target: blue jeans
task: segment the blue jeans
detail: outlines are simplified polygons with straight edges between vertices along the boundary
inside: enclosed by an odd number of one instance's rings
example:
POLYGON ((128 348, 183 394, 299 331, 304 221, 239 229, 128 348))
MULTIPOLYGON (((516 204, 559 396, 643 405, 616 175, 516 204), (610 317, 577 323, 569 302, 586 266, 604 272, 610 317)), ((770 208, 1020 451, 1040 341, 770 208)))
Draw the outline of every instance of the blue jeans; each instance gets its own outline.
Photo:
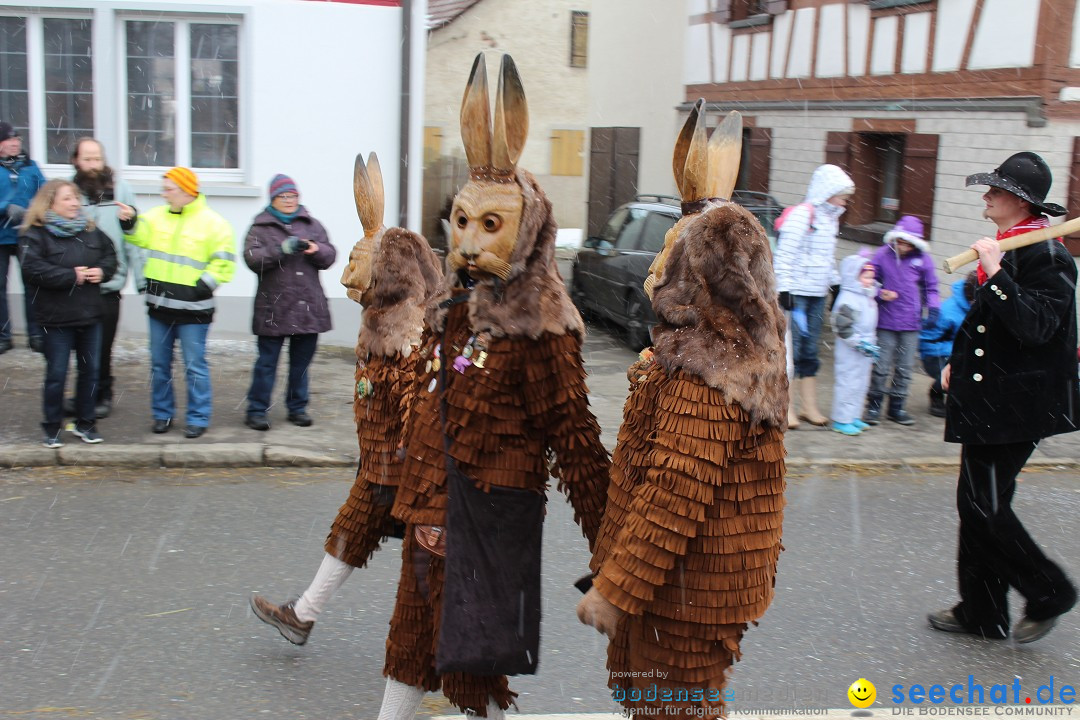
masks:
POLYGON ((71 352, 75 351, 77 364, 76 405, 77 427, 81 430, 93 428, 95 423, 95 399, 97 388, 100 349, 102 329, 100 323, 85 326, 42 328, 43 351, 46 362, 46 371, 43 389, 43 408, 44 420, 42 426, 46 434, 52 437, 59 432, 63 419, 63 399, 71 352))
POLYGON ((801 308, 805 311, 807 320, 807 331, 804 335, 792 322, 792 334, 794 361, 794 373, 797 378, 810 377, 815 377, 820 366, 818 354, 818 348, 824 317, 825 298, 812 296, 792 295, 795 309, 801 308))
MULTIPOLYGON (((18 246, 14 244, 0 245, 0 340, 11 340, 12 329, 9 314, 7 283, 10 263, 11 258, 18 258, 18 246)), ((42 335, 42 328, 35 322, 30 293, 26 292, 24 296, 24 307, 27 333, 29 337, 42 335)))
MULTIPOLYGON (((252 379, 247 398, 248 402, 247 415, 266 414, 270 406, 279 358, 286 336, 257 336, 258 356, 252 371, 252 379)), ((289 416, 305 412, 309 399, 309 380, 308 369, 315 353, 318 338, 318 334, 300 334, 289 336, 289 368, 285 399, 286 406, 289 416)))
POLYGON ((179 339, 185 367, 185 378, 187 390, 186 424, 190 426, 209 427, 212 397, 210 377, 205 351, 209 325, 201 323, 181 324, 165 323, 150 316, 149 321, 152 369, 151 380, 152 402, 152 413, 155 420, 171 419, 175 412, 175 403, 172 376, 172 364, 175 342, 179 339))
POLYGON ((944 391, 941 385, 941 372, 946 364, 949 362, 949 356, 924 356, 921 357, 923 367, 927 374, 933 379, 932 390, 938 393, 943 393, 944 391))

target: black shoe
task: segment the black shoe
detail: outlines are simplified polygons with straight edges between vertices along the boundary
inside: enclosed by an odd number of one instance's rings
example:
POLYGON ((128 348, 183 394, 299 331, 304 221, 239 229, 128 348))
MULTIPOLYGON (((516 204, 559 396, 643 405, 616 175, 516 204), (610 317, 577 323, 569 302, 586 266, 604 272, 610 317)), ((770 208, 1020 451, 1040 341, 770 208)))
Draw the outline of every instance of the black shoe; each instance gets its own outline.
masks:
POLYGON ((55 449, 63 447, 64 443, 60 436, 59 431, 57 433, 52 435, 48 434, 45 435, 42 444, 45 448, 55 449))
POLYGON ((85 429, 79 429, 77 428, 72 431, 77 437, 81 438, 84 443, 93 444, 97 444, 103 442, 102 436, 93 427, 85 429))
POLYGON ((76 399, 72 397, 68 397, 63 400, 63 412, 66 417, 74 417, 77 415, 76 404, 76 399))
POLYGON ((110 415, 112 407, 112 402, 108 398, 100 401, 95 405, 95 415, 96 419, 102 419, 106 418, 110 415))
POLYGON ((875 426, 879 424, 882 401, 882 395, 868 395, 866 407, 862 416, 862 421, 868 425, 875 426))
POLYGON ((312 418, 306 412, 302 411, 298 413, 289 414, 287 418, 289 422, 301 427, 310 427, 313 423, 312 418))
POLYGON ((944 393, 936 392, 931 387, 930 394, 930 400, 929 413, 935 417, 945 417, 946 413, 945 404, 945 397, 944 393))
POLYGON ((1043 620, 1033 620, 1025 616, 1024 618, 1017 623, 1013 631, 1013 636, 1017 643, 1028 643, 1033 642, 1043 637, 1051 631, 1056 624, 1060 616, 1056 616, 1043 620))
POLYGON ((171 417, 166 419, 154 419, 151 430, 156 434, 162 434, 168 432, 171 426, 171 417))
POLYGON ((258 413, 246 415, 245 423, 246 426, 252 429, 260 431, 266 431, 270 429, 271 425, 269 420, 265 414, 258 413))
POLYGON ((33 352, 44 353, 44 338, 39 335, 29 336, 28 342, 28 346, 33 352))
POLYGON ((889 401, 889 407, 887 417, 890 421, 906 426, 914 425, 916 421, 914 417, 907 413, 904 408, 905 400, 904 398, 891 397, 889 401))
POLYGON ((933 629, 944 632, 975 635, 988 639, 1005 639, 1007 632, 1000 635, 988 635, 978 630, 969 628, 961 623, 956 617, 952 608, 931 613, 927 617, 929 623, 933 629))
POLYGON ((0 339, 0 354, 5 353, 13 348, 13 345, 10 339, 6 338, 4 339, 0 339))
POLYGON ((189 425, 186 426, 184 436, 189 439, 193 439, 201 437, 205 432, 207 428, 204 426, 199 426, 189 425))

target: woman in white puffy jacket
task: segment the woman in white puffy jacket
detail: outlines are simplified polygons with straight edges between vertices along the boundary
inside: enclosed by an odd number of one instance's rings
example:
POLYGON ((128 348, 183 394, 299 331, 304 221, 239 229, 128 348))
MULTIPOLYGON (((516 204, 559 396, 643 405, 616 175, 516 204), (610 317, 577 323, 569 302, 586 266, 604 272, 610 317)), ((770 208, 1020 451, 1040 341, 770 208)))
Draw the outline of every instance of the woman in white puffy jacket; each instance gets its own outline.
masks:
POLYGON ((816 375, 819 369, 818 346, 824 315, 826 297, 831 286, 840 284, 834 256, 840 218, 855 188, 852 178, 837 166, 826 164, 817 168, 812 175, 804 202, 788 211, 779 230, 778 245, 774 258, 774 268, 781 306, 789 312, 790 347, 793 354, 793 376, 798 379, 801 410, 796 414, 794 396, 789 404, 789 427, 797 427, 799 419, 822 427, 829 421, 818 409, 816 395, 816 375))

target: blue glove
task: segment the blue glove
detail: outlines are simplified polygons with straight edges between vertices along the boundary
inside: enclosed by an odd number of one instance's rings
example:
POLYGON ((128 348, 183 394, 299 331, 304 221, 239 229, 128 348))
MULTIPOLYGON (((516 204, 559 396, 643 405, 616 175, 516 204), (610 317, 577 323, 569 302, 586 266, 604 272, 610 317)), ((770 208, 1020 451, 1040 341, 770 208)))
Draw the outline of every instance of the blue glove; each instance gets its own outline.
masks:
POLYGON ((866 356, 876 360, 880 357, 880 346, 869 342, 870 341, 864 339, 859 342, 856 348, 857 350, 866 356))
POLYGON ((922 326, 924 330, 930 329, 936 326, 939 318, 939 308, 929 308, 927 316, 924 320, 922 326))
POLYGON ((801 335, 808 335, 808 322, 805 309, 801 307, 797 307, 791 311, 792 321, 801 335))

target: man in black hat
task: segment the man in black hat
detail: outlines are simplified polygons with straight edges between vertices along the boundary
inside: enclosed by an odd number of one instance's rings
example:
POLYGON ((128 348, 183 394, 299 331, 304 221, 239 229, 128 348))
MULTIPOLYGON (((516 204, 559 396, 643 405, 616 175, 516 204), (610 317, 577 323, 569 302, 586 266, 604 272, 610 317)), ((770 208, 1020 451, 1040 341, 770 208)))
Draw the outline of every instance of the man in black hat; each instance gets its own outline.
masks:
MULTIPOLYGON (((11 258, 18 255, 18 229, 30 201, 46 181, 38 167, 23 150, 21 138, 11 124, 0 121, 0 167, 4 171, 0 175, 0 354, 12 349, 11 326, 9 318, 7 296, 7 285, 8 271, 11 258)), ((31 294, 28 288, 24 298, 25 315, 30 349, 43 353, 43 340, 40 328, 34 320, 31 303, 31 294)))
POLYGON ((1064 216, 1063 207, 1044 201, 1053 181, 1048 167, 1040 156, 1026 151, 1009 157, 996 171, 968 176, 966 185, 986 185, 984 217, 998 225, 997 238, 982 237, 971 246, 979 254, 978 284, 973 301, 955 339, 949 363, 942 372, 942 385, 947 391, 945 441, 963 443, 956 502, 960 519, 958 573, 960 601, 954 608, 929 614, 930 625, 940 631, 975 634, 990 639, 1005 639, 1011 630, 1016 642, 1028 643, 1043 637, 1076 602, 1077 591, 1062 569, 1042 552, 1010 507, 1018 474, 1042 438, 1076 430, 1080 419, 1080 388, 1077 381, 1076 264, 1061 242, 1038 243, 1003 253, 998 244, 1001 239, 1049 226, 1046 215, 1064 216), (1006 602, 1010 585, 1025 598, 1024 617, 1012 627, 1006 602))

